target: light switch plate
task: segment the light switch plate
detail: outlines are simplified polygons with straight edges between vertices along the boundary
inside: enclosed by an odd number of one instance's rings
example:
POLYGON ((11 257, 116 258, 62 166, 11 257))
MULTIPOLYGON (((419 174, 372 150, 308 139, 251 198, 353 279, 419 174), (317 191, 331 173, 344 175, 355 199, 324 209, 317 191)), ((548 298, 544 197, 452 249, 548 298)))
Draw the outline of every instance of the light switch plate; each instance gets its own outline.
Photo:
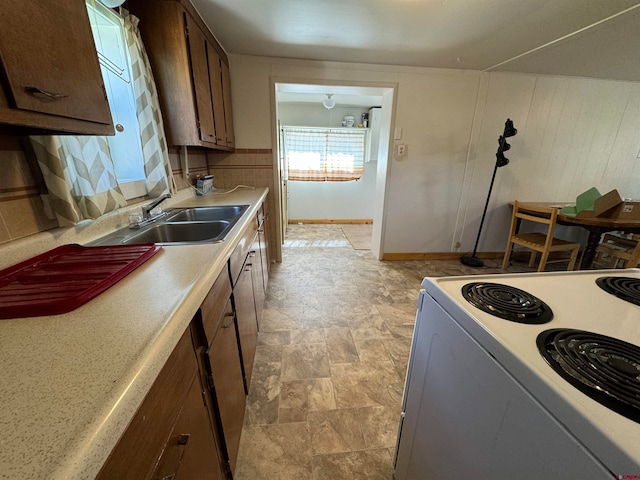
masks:
POLYGON ((394 140, 400 140, 402 137, 402 128, 395 128, 394 135, 394 140))

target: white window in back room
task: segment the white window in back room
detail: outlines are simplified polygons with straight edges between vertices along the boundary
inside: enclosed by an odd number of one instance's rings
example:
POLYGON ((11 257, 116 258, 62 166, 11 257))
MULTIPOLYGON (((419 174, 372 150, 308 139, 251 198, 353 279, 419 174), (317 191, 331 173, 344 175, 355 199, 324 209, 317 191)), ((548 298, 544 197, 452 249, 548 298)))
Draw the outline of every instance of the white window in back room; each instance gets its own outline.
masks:
POLYGON ((302 127, 283 127, 283 147, 287 165, 289 181, 346 181, 357 180, 362 177, 365 151, 366 129, 337 129, 302 127))
POLYGON ((104 82, 116 131, 115 136, 107 137, 119 186, 127 199, 146 195, 145 175, 142 150, 132 81, 131 64, 125 41, 124 32, 121 19, 115 12, 95 0, 87 2, 88 11, 104 82))

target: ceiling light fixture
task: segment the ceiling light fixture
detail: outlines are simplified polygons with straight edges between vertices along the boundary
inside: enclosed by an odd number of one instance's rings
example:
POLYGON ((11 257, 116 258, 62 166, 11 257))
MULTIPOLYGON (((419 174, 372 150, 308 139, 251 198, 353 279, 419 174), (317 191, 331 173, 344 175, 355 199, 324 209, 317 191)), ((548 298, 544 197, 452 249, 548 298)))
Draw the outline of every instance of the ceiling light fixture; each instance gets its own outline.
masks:
POLYGON ((327 109, 332 109, 335 105, 336 103, 334 99, 332 99, 333 94, 327 94, 327 98, 323 100, 323 106, 327 109))

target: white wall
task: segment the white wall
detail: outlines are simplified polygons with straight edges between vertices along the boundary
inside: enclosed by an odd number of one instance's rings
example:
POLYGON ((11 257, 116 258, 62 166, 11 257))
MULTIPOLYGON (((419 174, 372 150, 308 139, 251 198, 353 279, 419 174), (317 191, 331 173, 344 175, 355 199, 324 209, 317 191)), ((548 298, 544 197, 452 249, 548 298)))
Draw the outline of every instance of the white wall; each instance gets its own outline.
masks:
MULTIPOLYGON (((290 219, 373 219, 373 214, 376 183, 376 162, 367 162, 364 166, 363 175, 358 181, 340 182, 310 182, 288 181, 288 207, 290 219)), ((362 112, 368 112, 368 108, 356 107, 337 106, 329 111, 321 105, 282 103, 278 104, 278 114, 282 126, 340 127, 344 115, 352 115, 356 117, 356 124, 359 124, 362 112)))
POLYGON ((640 198, 640 134, 640 84, 577 78, 475 72, 469 71, 303 61, 231 55, 236 144, 240 148, 271 148, 270 76, 329 83, 351 82, 398 83, 395 117, 392 127, 402 127, 403 138, 396 142, 408 145, 408 159, 390 159, 383 243, 384 252, 443 252, 472 250, 494 165, 498 138, 509 116, 520 133, 508 142, 513 146, 506 155, 512 162, 499 170, 478 251, 500 251, 504 249, 509 219, 508 202, 514 199, 548 201, 572 200, 579 193, 594 185, 603 193, 616 187, 623 197, 640 198))

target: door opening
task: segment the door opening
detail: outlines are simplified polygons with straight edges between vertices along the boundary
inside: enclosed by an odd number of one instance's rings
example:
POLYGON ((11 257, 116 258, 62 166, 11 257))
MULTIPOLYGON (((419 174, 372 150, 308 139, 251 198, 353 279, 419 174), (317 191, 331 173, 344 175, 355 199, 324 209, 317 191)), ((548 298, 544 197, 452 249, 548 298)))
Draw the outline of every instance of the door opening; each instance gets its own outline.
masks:
MULTIPOLYGON (((355 223, 373 220, 372 250, 378 259, 383 258, 384 206, 387 177, 390 137, 395 90, 396 84, 375 85, 316 84, 272 78, 272 104, 274 132, 274 173, 277 177, 274 182, 278 189, 275 193, 280 236, 278 248, 284 242, 288 222, 300 219, 312 222, 335 221, 335 223, 355 223), (345 128, 364 128, 367 133, 367 141, 370 142, 369 108, 375 108, 379 131, 379 135, 370 146, 372 153, 367 152, 362 177, 357 181, 343 182, 303 181, 289 182, 282 133, 284 127, 320 127, 338 131, 345 128), (329 94, 336 104, 329 109, 322 104, 329 94)), ((281 249, 276 255, 281 261, 281 249)))

